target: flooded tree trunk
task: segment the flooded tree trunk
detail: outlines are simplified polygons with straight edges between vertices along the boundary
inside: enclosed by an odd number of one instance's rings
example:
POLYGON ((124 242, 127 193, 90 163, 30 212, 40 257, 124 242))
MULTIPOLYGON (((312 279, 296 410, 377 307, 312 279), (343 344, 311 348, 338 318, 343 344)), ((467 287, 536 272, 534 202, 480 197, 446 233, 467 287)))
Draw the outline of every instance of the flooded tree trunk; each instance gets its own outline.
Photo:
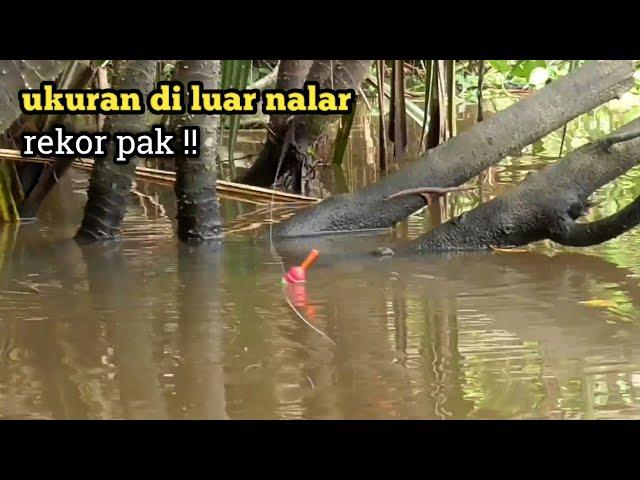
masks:
MULTIPOLYGON (((119 237, 121 225, 126 211, 126 199, 131 187, 135 171, 137 160, 132 157, 127 164, 117 164, 113 163, 114 147, 111 143, 105 158, 95 160, 88 191, 88 198, 82 223, 75 237, 77 241, 88 242, 113 239, 119 237)), ((113 89, 139 89, 145 97, 153 89, 156 72, 156 61, 148 60, 135 60, 125 61, 119 60, 113 62, 113 89)), ((132 133, 140 133, 148 130, 151 125, 151 116, 148 112, 143 115, 113 115, 108 118, 112 131, 132 133)))
MULTIPOLYGON (((183 241, 200 241, 221 238, 221 225, 216 194, 216 162, 218 153, 219 115, 198 115, 184 114, 173 119, 172 128, 177 135, 183 126, 194 126, 199 128, 201 141, 200 154, 197 158, 185 158, 181 153, 177 156, 175 192, 177 199, 178 236, 183 241)), ((176 64, 175 79, 185 84, 192 81, 201 81, 205 89, 219 89, 220 67, 220 60, 182 60, 176 64)), ((177 151, 182 152, 179 140, 177 151)))
MULTIPOLYGON (((259 186, 268 187, 280 180, 284 189, 298 193, 306 191, 305 182, 312 182, 315 177, 316 160, 309 154, 309 149, 315 144, 330 122, 339 117, 332 115, 298 115, 286 116, 278 115, 276 122, 277 131, 270 132, 265 147, 252 167, 237 181, 259 186)), ((372 61, 368 60, 315 60, 304 80, 318 82, 321 88, 346 89, 357 89, 366 76, 372 61)), ((306 64, 302 64, 292 79, 301 84, 299 74, 306 64)), ((293 84, 289 80, 287 88, 293 88, 293 84)))
POLYGON ((405 189, 459 186, 507 156, 516 155, 526 146, 548 134, 579 115, 619 96, 633 85, 632 77, 634 65, 632 61, 594 61, 550 84, 546 87, 437 147, 427 151, 423 157, 384 179, 357 192, 333 196, 285 221, 277 227, 276 232, 280 237, 292 237, 334 232, 393 227, 397 222, 425 206, 426 199, 420 195, 405 196, 387 200, 393 194, 405 189))

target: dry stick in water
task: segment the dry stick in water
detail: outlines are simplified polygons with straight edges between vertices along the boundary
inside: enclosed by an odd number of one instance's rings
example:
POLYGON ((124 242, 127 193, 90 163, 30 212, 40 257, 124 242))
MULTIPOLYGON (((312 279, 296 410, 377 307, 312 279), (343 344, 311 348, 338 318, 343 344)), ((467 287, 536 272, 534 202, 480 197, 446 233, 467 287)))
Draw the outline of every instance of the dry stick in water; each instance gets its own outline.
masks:
POLYGON ((404 190, 385 198, 385 200, 388 200, 404 196, 415 195, 419 195, 424 198, 430 211, 432 224, 434 228, 444 223, 442 219, 444 214, 442 208, 446 209, 446 194, 452 192, 460 191, 475 190, 477 187, 424 187, 404 190), (444 206, 440 202, 440 198, 444 198, 444 206))
POLYGON ((413 195, 418 195, 433 194, 440 195, 452 192, 474 190, 478 187, 424 187, 422 188, 406 189, 386 197, 385 200, 389 200, 400 197, 404 196, 413 195))

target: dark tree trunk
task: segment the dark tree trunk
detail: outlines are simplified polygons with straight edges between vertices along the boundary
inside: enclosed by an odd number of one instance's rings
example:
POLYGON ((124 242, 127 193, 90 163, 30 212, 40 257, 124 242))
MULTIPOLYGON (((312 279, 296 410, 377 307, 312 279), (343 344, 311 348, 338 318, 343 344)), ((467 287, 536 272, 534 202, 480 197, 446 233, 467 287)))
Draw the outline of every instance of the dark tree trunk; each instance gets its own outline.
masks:
MULTIPOLYGON (((309 156, 308 151, 318 139, 329 123, 339 117, 331 115, 300 115, 285 117, 285 124, 282 123, 282 114, 277 121, 278 130, 269 136, 263 150, 254 164, 244 176, 239 179, 240 182, 259 186, 268 187, 280 180, 286 190, 301 192, 308 190, 307 182, 312 182, 315 177, 316 161, 309 156)), ((347 89, 357 89, 365 77, 371 64, 370 60, 315 60, 311 66, 305 80, 318 82, 322 88, 347 89)), ((297 75, 294 80, 299 81, 301 76, 297 75)))
POLYGON ((507 156, 517 155, 524 147, 553 131, 572 119, 620 95, 633 85, 633 61, 595 61, 554 82, 525 99, 487 119, 436 148, 430 150, 419 160, 378 182, 355 193, 334 196, 280 224, 275 232, 282 237, 306 236, 326 233, 391 227, 425 205, 426 199, 417 195, 407 196, 386 200, 390 196, 402 190, 416 188, 459 186, 507 156))
MULTIPOLYGON (((302 87, 305 80, 313 63, 313 60, 282 60, 279 66, 276 84, 276 89, 288 90, 302 87)), ((283 132, 288 115, 284 114, 274 114, 270 116, 269 128, 277 138, 282 138, 283 132)))
MULTIPOLYGON (((286 131, 286 121, 288 117, 286 114, 272 114, 267 129, 267 139, 260 154, 250 169, 245 172, 238 181, 242 183, 264 187, 270 187, 274 182, 276 173, 278 157, 286 131)), ((277 89, 287 90, 297 88, 301 88, 313 63, 313 60, 281 60, 276 83, 277 89)))
MULTIPOLYGON (((178 135, 180 127, 189 126, 199 127, 201 140, 200 155, 196 158, 186 158, 181 154, 176 157, 176 176, 175 191, 177 199, 178 236, 183 241, 200 241, 221 238, 221 225, 216 194, 216 166, 220 117, 216 115, 196 115, 186 114, 173 118, 172 128, 178 135)), ((186 84, 192 81, 200 81, 206 89, 219 89, 220 65, 219 60, 181 60, 176 66, 175 80, 186 84)), ((183 151, 178 143, 178 153, 183 151)))
MULTIPOLYGON (((135 172, 137 159, 133 158, 126 164, 117 164, 113 163, 114 147, 111 143, 106 157, 95 161, 89 185, 87 202, 82 223, 76 235, 77 241, 86 242, 119 238, 121 225, 126 211, 126 200, 130 190, 135 172)), ((139 89, 145 97, 153 89, 156 72, 156 61, 148 60, 113 61, 113 89, 139 89)), ((109 117, 111 130, 120 132, 139 133, 149 130, 152 116, 148 112, 143 115, 114 115, 109 117)))

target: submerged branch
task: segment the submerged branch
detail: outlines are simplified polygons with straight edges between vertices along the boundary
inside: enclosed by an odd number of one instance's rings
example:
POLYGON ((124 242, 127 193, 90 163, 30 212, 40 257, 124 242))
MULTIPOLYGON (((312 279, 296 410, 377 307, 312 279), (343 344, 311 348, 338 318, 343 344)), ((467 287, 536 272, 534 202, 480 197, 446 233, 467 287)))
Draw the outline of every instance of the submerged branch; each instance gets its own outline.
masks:
POLYGON ((560 244, 567 246, 583 247, 599 244, 614 238, 637 226, 640 222, 640 196, 634 200, 634 201, 618 212, 601 220, 587 223, 581 223, 573 222, 567 230, 550 236, 550 239, 560 244))

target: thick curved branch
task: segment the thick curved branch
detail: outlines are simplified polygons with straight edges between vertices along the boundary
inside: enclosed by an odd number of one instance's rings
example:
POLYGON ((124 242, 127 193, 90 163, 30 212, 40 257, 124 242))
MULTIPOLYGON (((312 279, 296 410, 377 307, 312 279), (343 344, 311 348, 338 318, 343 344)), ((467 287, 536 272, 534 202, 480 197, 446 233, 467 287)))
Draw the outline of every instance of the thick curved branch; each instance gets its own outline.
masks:
POLYGON ((626 232, 640 223, 640 196, 634 200, 634 201, 618 212, 601 220, 587 223, 571 223, 569 228, 563 232, 554 234, 550 239, 562 245, 569 246, 582 247, 596 245, 614 238, 626 232))

